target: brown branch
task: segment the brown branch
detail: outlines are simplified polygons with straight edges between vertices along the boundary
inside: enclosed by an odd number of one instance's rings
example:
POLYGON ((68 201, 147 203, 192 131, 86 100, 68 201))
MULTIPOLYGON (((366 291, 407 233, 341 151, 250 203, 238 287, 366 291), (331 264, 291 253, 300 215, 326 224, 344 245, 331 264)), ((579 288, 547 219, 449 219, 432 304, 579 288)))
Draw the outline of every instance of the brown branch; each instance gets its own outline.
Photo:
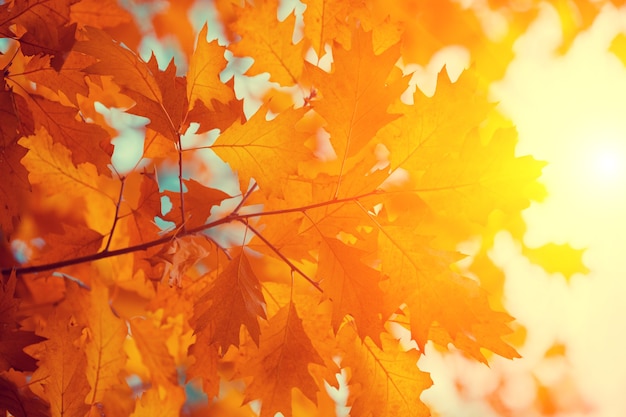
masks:
POLYGON ((173 237, 182 237, 202 232, 209 229, 217 226, 235 221, 241 221, 245 223, 247 219, 257 217, 277 215, 299 212, 304 212, 311 209, 354 201, 365 197, 385 193, 381 190, 376 190, 356 196, 336 199, 293 208, 244 214, 232 212, 227 216, 194 228, 183 231, 178 230, 159 239, 128 247, 110 251, 102 251, 89 255, 46 264, 32 266, 11 268, 1 268, 0 273, 3 275, 9 275, 14 269, 17 274, 26 274, 42 272, 79 264, 122 255, 139 251, 170 242, 173 237))
POLYGON ((313 280, 294 264, 286 257, 270 242, 258 231, 246 221, 241 219, 237 219, 242 223, 249 229, 271 249, 275 253, 291 268, 292 272, 294 271, 299 274, 315 288, 319 291, 323 293, 323 291, 319 285, 319 283, 313 280))
POLYGON ((120 188, 118 200, 116 205, 115 214, 112 226, 109 235, 107 242, 103 251, 107 252, 110 246, 112 239, 117 223, 119 219, 119 213, 124 191, 126 177, 120 177, 120 188))

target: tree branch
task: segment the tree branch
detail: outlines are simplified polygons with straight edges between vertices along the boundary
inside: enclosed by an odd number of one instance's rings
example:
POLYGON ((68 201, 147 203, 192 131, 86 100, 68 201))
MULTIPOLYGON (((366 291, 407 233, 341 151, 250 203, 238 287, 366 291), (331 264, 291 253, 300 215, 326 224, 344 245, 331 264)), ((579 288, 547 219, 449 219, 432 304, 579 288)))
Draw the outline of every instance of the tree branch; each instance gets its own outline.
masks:
POLYGON ((313 280, 294 264, 286 257, 270 242, 258 231, 246 221, 242 219, 238 220, 245 225, 249 229, 271 249, 275 253, 291 268, 292 272, 294 271, 299 274, 315 288, 319 291, 323 293, 323 291, 319 285, 319 283, 313 280))
MULTIPOLYGON (((344 203, 357 200, 366 197, 387 192, 380 190, 375 190, 357 196, 335 199, 298 207, 270 211, 241 214, 234 211, 227 216, 194 228, 172 232, 162 238, 132 246, 111 251, 107 250, 84 256, 41 265, 11 268, 2 268, 0 271, 2 275, 9 275, 14 269, 17 274, 26 274, 42 272, 79 264, 122 255, 139 251, 170 242, 173 237, 182 237, 202 232, 211 228, 236 221, 240 221, 247 225, 250 229, 251 227, 246 220, 250 218, 285 214, 297 212, 304 212, 316 208, 344 203)), ((251 192, 252 188, 244 195, 245 199, 251 192)), ((261 240, 265 239, 257 234, 261 240)), ((296 271, 302 275, 302 273, 296 269, 296 271)))

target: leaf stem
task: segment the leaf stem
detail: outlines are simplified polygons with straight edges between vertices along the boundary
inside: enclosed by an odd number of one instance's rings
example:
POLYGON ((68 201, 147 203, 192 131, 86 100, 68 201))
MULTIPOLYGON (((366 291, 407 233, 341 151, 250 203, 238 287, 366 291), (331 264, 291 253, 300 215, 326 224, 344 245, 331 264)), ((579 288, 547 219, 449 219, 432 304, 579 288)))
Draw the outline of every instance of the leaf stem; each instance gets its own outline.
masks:
POLYGON ((178 134, 178 166, 179 170, 178 177, 179 181, 180 207, 181 215, 182 229, 183 235, 186 231, 185 205, 184 203, 183 180, 183 159, 181 134, 178 134))
POLYGON ((126 177, 120 177, 120 188, 118 200, 116 204, 115 214, 107 242, 102 252, 108 252, 112 239, 117 223, 119 219, 119 213, 124 191, 126 177))
POLYGON ((293 276, 293 270, 299 274, 314 287, 314 288, 323 293, 323 291, 317 282, 312 279, 305 273, 294 264, 286 257, 270 242, 258 231, 246 221, 242 219, 237 219, 242 223, 256 235, 260 239, 290 267, 292 271, 292 278, 293 276))

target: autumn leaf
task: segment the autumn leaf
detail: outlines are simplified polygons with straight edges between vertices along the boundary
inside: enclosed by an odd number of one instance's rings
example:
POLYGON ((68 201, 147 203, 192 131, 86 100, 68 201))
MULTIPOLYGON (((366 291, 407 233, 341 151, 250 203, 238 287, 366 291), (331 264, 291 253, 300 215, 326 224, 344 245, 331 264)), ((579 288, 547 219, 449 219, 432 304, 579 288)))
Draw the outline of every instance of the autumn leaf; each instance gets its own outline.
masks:
POLYGON ((27 348, 25 351, 38 359, 38 368, 33 374, 33 381, 41 385, 49 402, 52 417, 83 417, 89 408, 85 403, 85 399, 90 389, 86 378, 87 359, 80 341, 82 327, 73 316, 67 314, 60 309, 55 309, 53 313, 49 318, 42 336, 48 337, 45 341, 27 348))
POLYGON ((0 286, 0 372, 8 370, 12 368, 21 371, 31 371, 35 370, 36 366, 34 359, 22 350, 27 346, 40 342, 43 339, 31 331, 20 329, 18 317, 19 298, 15 298, 15 292, 17 280, 16 274, 14 272, 7 278, 9 279, 0 286))
POLYGON ((99 176, 94 165, 85 163, 75 166, 71 159, 71 151, 60 143, 54 143, 48 132, 44 129, 40 129, 36 135, 24 137, 18 142, 30 150, 22 160, 22 164, 28 169, 29 173, 28 177, 31 184, 39 184, 44 186, 46 195, 53 196, 61 194, 66 198, 72 198, 84 201, 89 208, 85 218, 88 226, 94 230, 103 234, 108 233, 110 226, 108 219, 113 219, 114 205, 115 198, 109 194, 108 186, 112 180, 99 176), (107 223, 102 222, 107 219, 107 223))
POLYGON ((102 246, 103 236, 97 232, 85 226, 80 226, 62 225, 62 233, 58 234, 48 234, 49 242, 45 249, 46 249, 38 259, 41 262, 53 262, 69 258, 73 256, 87 256, 98 252, 102 246))
POLYGON ((151 380, 156 384, 166 387, 177 386, 176 367, 175 362, 166 345, 167 333, 158 327, 148 318, 135 317, 128 321, 130 328, 130 333, 138 348, 143 363, 149 371, 151 380))
POLYGON ((324 54, 324 46, 336 42, 342 46, 345 50, 350 50, 352 34, 350 19, 346 19, 345 16, 356 18, 354 11, 365 8, 365 2, 361 0, 342 1, 332 0, 307 0, 303 2, 308 6, 304 15, 304 35, 310 42, 318 57, 321 58, 324 54))
POLYGON ((117 388, 121 383, 120 375, 124 368, 126 360, 126 355, 122 349, 128 332, 125 322, 114 315, 111 309, 108 291, 102 284, 96 280, 91 285, 89 301, 85 307, 85 313, 89 330, 85 348, 87 359, 86 376, 91 389, 87 395, 85 402, 89 404, 101 403, 107 391, 117 388))
POLYGON ((340 330, 338 337, 339 345, 343 352, 341 363, 350 370, 348 403, 351 407, 351 415, 391 417, 396 416, 426 417, 431 415, 430 411, 420 399, 422 392, 433 384, 429 374, 418 369, 417 364, 420 355, 416 350, 405 351, 400 348, 398 341, 385 334, 381 336, 382 350, 368 339, 361 340, 351 326, 347 325, 340 330))
POLYGON ((216 343, 220 347, 222 352, 226 352, 230 345, 239 346, 241 325, 245 326, 252 339, 258 344, 260 335, 259 318, 266 319, 265 306, 265 301, 262 295, 259 282, 245 252, 242 252, 231 260, 206 293, 201 296, 196 303, 196 308, 194 314, 195 330, 201 333, 205 332, 209 335, 208 340, 210 344, 216 343))
POLYGON ((43 128, 48 132, 55 142, 60 144, 71 150, 70 155, 74 164, 89 163, 93 164, 100 174, 110 174, 109 166, 113 149, 109 135, 103 128, 96 124, 88 123, 80 117, 77 109, 44 99, 39 96, 31 96, 32 102, 30 108, 35 121, 35 133, 43 128))
POLYGON ((270 73, 270 80, 285 86, 297 84, 303 69, 303 42, 293 44, 292 39, 296 17, 291 13, 282 23, 277 18, 278 0, 263 0, 253 5, 248 5, 236 11, 237 19, 232 25, 231 29, 243 37, 228 48, 237 56, 248 56, 254 58, 254 65, 246 72, 250 75, 256 75, 265 72, 270 73))
POLYGON ((232 169, 237 172, 242 190, 246 190, 251 179, 255 180, 261 191, 267 195, 272 194, 282 198, 284 184, 289 175, 297 173, 298 163, 308 158, 311 151, 304 145, 310 134, 298 130, 297 124, 304 114, 304 109, 291 109, 282 113, 270 121, 266 120, 266 110, 262 107, 245 124, 235 123, 219 136, 215 143, 210 147, 218 156, 229 163, 232 169), (276 166, 275 161, 281 161, 280 166, 276 166))
POLYGON ((347 314, 354 318, 359 336, 364 339, 367 335, 373 340, 380 344, 380 333, 384 330, 382 312, 380 301, 383 297, 383 293, 378 284, 382 279, 381 273, 363 262, 364 252, 345 244, 338 240, 326 238, 320 249, 318 275, 325 294, 333 303, 332 325, 336 333, 347 314))
POLYGON ((25 33, 18 32, 22 45, 22 49, 26 55, 46 54, 52 56, 52 66, 58 71, 64 63, 65 55, 71 48, 75 41, 76 24, 69 24, 70 6, 73 0, 63 0, 52 2, 45 0, 25 0, 27 1, 14 2, 3 4, 0 10, 0 34, 5 38, 13 38, 11 24, 17 24, 26 29, 25 33))
POLYGON ((163 194, 169 196, 173 208, 163 219, 171 221, 178 225, 184 224, 189 228, 194 228, 204 224, 211 215, 211 211, 223 201, 231 196, 218 189, 208 187, 194 180, 183 181, 186 188, 185 193, 167 191, 163 194), (181 216, 181 203, 190 208, 186 213, 187 217, 183 219, 181 216))
POLYGON ((216 41, 210 42, 206 42, 207 32, 207 26, 204 25, 198 36, 197 46, 190 60, 187 76, 187 92, 188 102, 191 107, 196 106, 196 101, 199 100, 210 110, 215 111, 217 106, 214 101, 223 104, 227 104, 235 98, 233 90, 226 84, 222 83, 219 77, 220 72, 226 67, 227 62, 224 56, 225 48, 218 45, 216 41))
POLYGON ((353 34, 352 47, 349 51, 336 47, 334 53, 333 71, 329 73, 311 65, 307 66, 314 88, 320 91, 322 97, 313 101, 313 107, 326 121, 324 128, 330 135, 330 141, 340 163, 339 175, 343 174, 344 166, 346 159, 353 156, 367 145, 379 129, 399 116, 387 112, 387 108, 401 93, 406 86, 402 80, 392 85, 386 82, 397 59, 399 44, 378 55, 374 55, 370 35, 358 30, 353 34), (354 83, 344 83, 344 79, 356 80, 354 83))
POLYGON ((144 393, 138 401, 134 412, 129 416, 134 417, 167 417, 175 415, 179 415, 180 410, 184 403, 184 393, 182 389, 178 387, 173 389, 169 389, 166 391, 162 391, 154 387, 144 393))
POLYGON ((548 274, 559 273, 564 275, 569 280, 575 273, 585 274, 590 271, 585 265, 582 258, 585 251, 584 249, 575 249, 568 244, 561 244, 549 243, 539 247, 533 248, 524 245, 521 252, 533 263, 541 266, 548 274))
POLYGON ((246 388, 245 402, 260 398, 262 403, 260 417, 269 417, 280 411, 287 417, 292 417, 291 406, 292 388, 298 388, 305 396, 314 401, 318 388, 308 369, 310 363, 323 364, 322 359, 312 345, 310 340, 303 328, 301 320, 292 304, 280 309, 274 316, 269 319, 268 326, 262 331, 258 354, 242 367, 243 374, 253 376, 252 382, 246 388))
POLYGON ((30 191, 30 185, 28 181, 26 169, 19 163, 28 150, 18 143, 20 129, 20 119, 15 106, 14 100, 23 100, 22 98, 13 94, 6 86, 2 76, 3 91, 0 92, 0 115, 2 115, 2 123, 0 123, 0 178, 11 178, 11 181, 0 181, 0 188, 0 229, 7 235, 11 235, 23 210, 22 209, 26 196, 30 191))
POLYGON ((33 394, 22 375, 16 372, 9 371, 0 373, 0 408, 0 412, 16 417, 49 417, 49 405, 40 398, 33 394))

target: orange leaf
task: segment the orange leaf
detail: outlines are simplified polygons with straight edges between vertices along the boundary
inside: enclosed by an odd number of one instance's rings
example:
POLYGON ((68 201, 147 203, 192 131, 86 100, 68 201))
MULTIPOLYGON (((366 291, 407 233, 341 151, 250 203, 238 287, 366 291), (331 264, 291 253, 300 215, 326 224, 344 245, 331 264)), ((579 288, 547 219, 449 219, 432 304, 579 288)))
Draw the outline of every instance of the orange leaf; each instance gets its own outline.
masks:
POLYGON ((92 229, 102 234, 108 233, 110 229, 110 223, 114 217, 115 203, 117 196, 111 186, 115 187, 116 181, 98 175, 95 166, 89 163, 85 163, 75 166, 71 160, 71 151, 60 143, 54 143, 51 137, 45 129, 41 129, 34 135, 21 138, 19 143, 29 149, 27 155, 22 159, 22 163, 29 171, 28 178, 32 184, 41 185, 45 195, 51 198, 61 196, 79 201, 84 201, 88 208, 84 214, 87 225, 92 229))
POLYGON ((180 415, 180 411, 185 401, 185 397, 183 389, 179 387, 171 387, 166 391, 162 391, 156 387, 152 387, 141 395, 141 397, 137 402, 136 408, 130 417, 167 417, 180 415))
POLYGON ((32 393, 24 376, 14 371, 0 373, 0 414, 16 417, 49 417, 49 405, 36 395, 32 393))
POLYGON ((262 400, 260 417, 273 417, 277 412, 281 412, 287 417, 292 417, 291 401, 292 397, 291 390, 296 387, 310 400, 315 401, 316 393, 318 388, 308 369, 310 363, 323 365, 323 361, 313 346, 303 327, 302 322, 293 305, 289 304, 278 311, 268 322, 269 326, 262 332, 258 354, 243 366, 244 373, 253 377, 252 381, 246 388, 245 402, 257 399, 262 400))
POLYGON ((11 368, 22 371, 33 371, 35 368, 35 360, 23 351, 24 347, 41 341, 43 339, 36 335, 32 331, 20 330, 20 326, 17 317, 19 303, 19 299, 15 297, 15 292, 17 277, 13 271, 6 282, 3 281, 0 287, 0 372, 8 370, 11 368))
POLYGON ((380 128, 399 116, 387 113, 387 108, 400 95, 406 84, 389 87, 387 80, 398 58, 399 44, 376 56, 372 47, 371 35, 359 30, 353 33, 352 45, 349 51, 339 47, 333 50, 333 71, 329 74, 317 67, 307 64, 314 88, 321 91, 322 97, 313 101, 313 107, 327 122, 326 130, 330 133, 330 140, 340 161, 354 155, 366 146, 380 128))
POLYGON ((278 0, 261 0, 252 5, 248 4, 242 9, 237 9, 238 18, 230 28, 241 36, 239 41, 228 47, 237 56, 248 56, 254 58, 254 63, 246 74, 255 75, 266 72, 270 73, 270 80, 285 86, 297 84, 303 69, 303 42, 293 45, 292 38, 296 17, 292 14, 280 23, 277 18, 278 0))
POLYGON ((177 385, 176 364, 166 345, 167 333, 155 325, 152 320, 139 317, 134 317, 128 321, 130 328, 130 333, 141 355, 142 362, 146 366, 150 373, 151 380, 156 384, 170 388, 177 385))
POLYGON ((46 327, 42 335, 49 339, 27 348, 26 352, 37 358, 39 367, 32 375, 32 381, 42 385, 47 399, 50 403, 51 417, 84 417, 89 408, 85 403, 85 399, 89 391, 89 386, 86 375, 87 362, 84 349, 80 344, 81 333, 82 329, 74 317, 56 307, 48 319, 46 327))
POLYGON ((225 48, 217 44, 217 41, 207 42, 207 25, 205 24, 199 34, 196 48, 190 60, 189 67, 187 74, 187 96, 190 107, 196 106, 196 101, 199 100, 210 110, 216 110, 216 105, 214 101, 223 104, 227 104, 235 98, 234 91, 221 81, 219 77, 220 72, 226 67, 227 62, 224 56, 225 48))
POLYGON ((215 143, 210 148, 223 160, 229 163, 232 169, 238 172, 241 189, 247 189, 251 178, 257 182, 261 191, 267 195, 273 194, 279 197, 283 197, 283 188, 288 176, 297 172, 299 162, 309 158, 311 153, 304 143, 310 135, 299 130, 297 124, 301 119, 305 111, 304 109, 295 110, 291 109, 280 114, 270 121, 266 121, 266 110, 263 106, 245 124, 235 123, 219 136, 215 143))
POLYGON ((310 42, 318 57, 321 58, 324 54, 324 45, 327 44, 333 45, 334 41, 345 49, 349 50, 351 46, 352 29, 353 19, 356 19, 355 11, 365 8, 365 1, 361 0, 304 0, 307 7, 304 16, 304 35, 310 42))
POLYGON ((91 287, 90 296, 84 308, 89 330, 89 335, 85 347, 87 362, 86 376, 91 389, 86 398, 86 403, 91 405, 102 402, 106 393, 122 385, 121 374, 127 359, 123 347, 128 331, 125 322, 112 313, 109 301, 109 296, 107 288, 97 280, 93 280, 91 287))
POLYGON ((266 318, 265 307, 265 301, 261 292, 260 283, 244 251, 232 259, 215 281, 207 292, 199 298, 195 305, 194 319, 196 332, 208 333, 208 340, 210 344, 216 343, 224 354, 230 345, 239 346, 240 342, 240 328, 244 325, 255 343, 259 344, 260 329, 258 319, 266 318))
POLYGON ((19 162, 28 151, 18 141, 21 121, 15 106, 14 100, 24 101, 22 97, 15 95, 10 91, 5 91, 4 76, 1 76, 2 88, 0 92, 0 112, 2 116, 0 120, 0 178, 10 179, 10 181, 0 181, 0 219, 0 229, 5 235, 10 236, 23 210, 24 198, 30 190, 26 168, 19 162))
POLYGON ((183 181, 186 189, 182 196, 184 204, 186 218, 182 219, 180 207, 181 207, 181 195, 179 192, 165 191, 165 195, 169 196, 173 207, 163 219, 174 222, 176 225, 180 225, 184 222, 187 228, 193 228, 203 225, 210 216, 213 209, 221 204, 223 200, 231 197, 228 194, 218 189, 208 187, 192 179, 183 181))
POLYGON ((351 415, 360 416, 395 417, 399 416, 414 417, 426 417, 431 415, 430 411, 420 399, 422 392, 433 384, 428 373, 422 372, 417 366, 417 362, 420 356, 416 350, 405 351, 400 348, 398 341, 393 339, 387 334, 381 334, 382 350, 377 347, 368 339, 362 341, 351 327, 347 325, 340 330, 338 337, 340 347, 344 352, 342 359, 342 366, 350 369, 348 406, 351 406, 351 415))
POLYGON ((521 252, 533 263, 541 266, 548 274, 561 273, 568 279, 577 273, 584 274, 588 273, 589 269, 584 264, 582 259, 585 249, 574 249, 568 244, 560 244, 550 243, 537 248, 530 248, 524 245, 521 252))
POLYGON ((71 159, 74 164, 87 163, 93 164, 100 174, 110 174, 109 166, 113 149, 110 142, 111 138, 106 130, 95 124, 86 122, 79 114, 77 109, 65 106, 38 96, 31 96, 30 107, 35 123, 35 128, 39 130, 43 127, 57 143, 61 144, 71 150, 71 159))
POLYGON ((321 247, 319 256, 318 277, 325 294, 331 299, 333 306, 332 325, 336 333, 345 316, 350 314, 354 319, 359 335, 363 340, 367 335, 380 344, 380 333, 384 331, 383 324, 381 302, 384 295, 378 285, 382 277, 380 272, 362 262, 365 252, 345 244, 337 239, 325 238, 321 247))
POLYGON ((98 252, 102 245, 103 236, 99 233, 87 227, 80 225, 74 226, 63 224, 61 233, 57 234, 49 234, 45 236, 46 242, 46 247, 41 257, 38 257, 37 261, 42 263, 55 262, 75 257, 92 255, 98 252))

